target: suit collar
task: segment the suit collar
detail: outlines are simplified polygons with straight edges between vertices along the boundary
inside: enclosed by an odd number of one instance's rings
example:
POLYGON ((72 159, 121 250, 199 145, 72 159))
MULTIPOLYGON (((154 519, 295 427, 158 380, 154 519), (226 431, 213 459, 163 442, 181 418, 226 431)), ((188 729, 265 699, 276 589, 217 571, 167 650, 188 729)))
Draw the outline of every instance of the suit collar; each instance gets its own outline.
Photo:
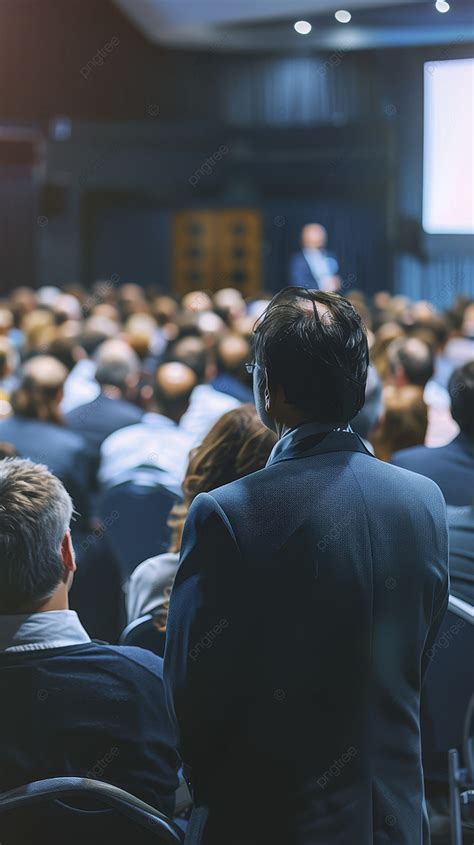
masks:
POLYGON ((306 423, 286 433, 274 447, 267 462, 267 466, 285 460, 307 457, 322 453, 342 451, 362 452, 373 457, 367 449, 358 435, 354 433, 350 427, 333 429, 334 427, 326 426, 316 423, 306 423))

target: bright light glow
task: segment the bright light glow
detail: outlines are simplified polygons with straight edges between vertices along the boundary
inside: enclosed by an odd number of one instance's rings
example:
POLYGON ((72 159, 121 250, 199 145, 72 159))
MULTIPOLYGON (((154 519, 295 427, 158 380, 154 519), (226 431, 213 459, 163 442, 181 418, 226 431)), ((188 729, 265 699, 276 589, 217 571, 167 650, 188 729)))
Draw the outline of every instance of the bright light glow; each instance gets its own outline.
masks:
POLYGON ((342 23, 346 23, 350 22, 351 18, 351 13, 345 10, 339 10, 335 12, 335 17, 338 22, 342 23))
POLYGON ((435 6, 438 12, 442 13, 446 13, 450 10, 450 6, 448 2, 445 1, 447 0, 436 0, 435 6))
POLYGON ((294 28, 298 34, 305 35, 309 34, 312 28, 311 24, 307 21, 300 20, 302 21, 298 21, 294 24, 294 28))
POLYGON ((450 233, 463 234, 474 234, 474 136, 474 59, 434 61, 424 64, 424 153, 423 176, 423 227, 426 232, 434 234, 450 233))

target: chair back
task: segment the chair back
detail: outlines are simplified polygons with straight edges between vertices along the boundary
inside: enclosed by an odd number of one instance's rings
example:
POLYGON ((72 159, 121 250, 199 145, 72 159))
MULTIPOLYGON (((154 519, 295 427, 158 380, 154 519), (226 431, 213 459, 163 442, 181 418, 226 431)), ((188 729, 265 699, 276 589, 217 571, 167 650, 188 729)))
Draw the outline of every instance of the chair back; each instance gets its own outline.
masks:
POLYGON ((164 631, 160 631, 156 628, 151 614, 146 614, 128 624, 122 632, 119 642, 120 645, 133 646, 144 648, 162 657, 164 656, 165 644, 166 635, 164 631))
POLYGON ((180 497, 158 483, 137 483, 133 481, 126 481, 103 492, 100 505, 100 515, 109 544, 120 569, 122 583, 126 582, 136 567, 144 560, 168 551, 171 537, 171 531, 168 525, 169 514, 174 504, 180 501, 180 497))
POLYGON ((33 842, 61 845, 65 842, 69 845, 101 845, 109 841, 117 845, 127 845, 132 842, 136 845, 180 845, 184 839, 184 834, 173 822, 159 811, 126 791, 105 782, 84 778, 65 777, 48 779, 30 783, 0 795, 0 840, 3 845, 29 845, 33 842))
POLYGON ((463 742, 463 733, 466 714, 474 687, 474 607, 459 599, 451 596, 446 614, 435 642, 430 650, 429 656, 430 660, 422 693, 421 706, 422 741, 425 776, 427 780, 448 783, 448 751, 453 748, 461 749, 463 742))

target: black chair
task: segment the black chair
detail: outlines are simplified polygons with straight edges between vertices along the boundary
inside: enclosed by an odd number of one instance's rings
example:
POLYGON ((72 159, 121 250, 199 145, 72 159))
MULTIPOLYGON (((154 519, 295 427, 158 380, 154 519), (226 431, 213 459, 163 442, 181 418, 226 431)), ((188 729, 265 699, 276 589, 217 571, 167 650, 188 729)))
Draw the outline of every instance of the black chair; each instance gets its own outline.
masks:
POLYGON ((451 845, 463 845, 467 837, 470 844, 474 839, 474 695, 473 693, 466 716, 462 757, 463 766, 460 762, 460 757, 458 749, 450 749, 449 754, 449 781, 451 832, 451 845))
POLYGON ((30 845, 34 842, 50 845, 86 845, 101 845, 105 842, 112 842, 116 845, 128 845, 132 842, 136 845, 180 845, 184 840, 184 832, 159 811, 124 790, 104 782, 83 778, 65 777, 37 781, 9 791, 0 795, 0 840, 3 845, 30 845))
POLYGON ((149 613, 133 621, 123 630, 119 640, 119 645, 135 646, 147 649, 162 657, 164 655, 165 643, 165 632, 157 629, 153 622, 153 616, 149 613))
POLYGON ((449 840, 449 828, 452 823, 452 806, 450 813, 448 799, 454 768, 454 749, 457 756, 458 786, 462 793, 459 760, 459 752, 466 747, 465 728, 465 719, 474 689, 474 607, 451 595, 446 614, 435 642, 429 653, 430 661, 421 698, 421 719, 423 760, 427 800, 432 813, 430 817, 433 845, 442 845, 449 840))
POLYGON ((105 527, 108 542, 120 568, 122 584, 126 582, 136 567, 143 561, 151 557, 168 551, 171 537, 171 531, 167 523, 170 512, 174 504, 180 501, 180 497, 154 481, 144 472, 138 482, 126 481, 104 491, 101 497, 100 512, 102 523, 105 527))

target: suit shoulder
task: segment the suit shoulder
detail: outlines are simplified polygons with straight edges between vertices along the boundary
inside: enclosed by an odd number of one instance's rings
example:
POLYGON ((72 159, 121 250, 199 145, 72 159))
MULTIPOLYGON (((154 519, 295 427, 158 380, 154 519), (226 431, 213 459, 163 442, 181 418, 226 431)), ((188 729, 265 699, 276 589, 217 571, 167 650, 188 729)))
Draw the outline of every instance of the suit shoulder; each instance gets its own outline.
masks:
POLYGON ((425 498, 427 497, 434 501, 439 501, 445 507, 444 497, 437 483, 430 478, 413 470, 407 466, 395 464, 387 464, 379 461, 386 470, 387 477, 391 477, 392 481, 400 491, 403 497, 404 491, 411 491, 419 494, 425 498))
POLYGON ((125 663, 133 664, 136 667, 146 670, 159 679, 163 680, 163 659, 157 655, 145 649, 137 647, 129 646, 109 645, 103 647, 115 654, 117 658, 125 663))

